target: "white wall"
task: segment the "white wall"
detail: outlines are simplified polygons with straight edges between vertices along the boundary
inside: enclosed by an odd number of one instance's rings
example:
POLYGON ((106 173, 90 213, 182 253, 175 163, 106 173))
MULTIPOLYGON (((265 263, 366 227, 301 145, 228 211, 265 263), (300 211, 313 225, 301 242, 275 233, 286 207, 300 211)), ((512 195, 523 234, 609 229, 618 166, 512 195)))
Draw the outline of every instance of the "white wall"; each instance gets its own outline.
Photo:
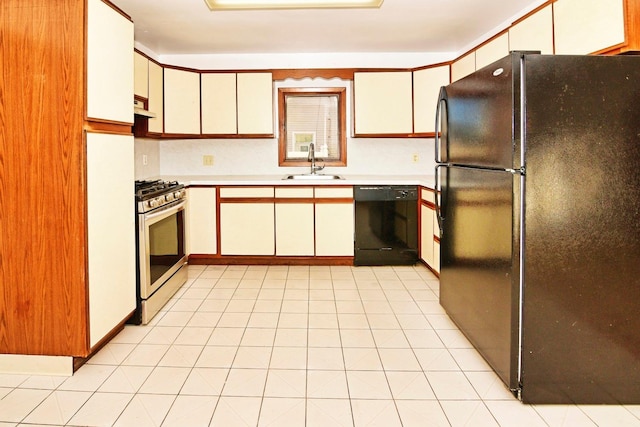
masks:
POLYGON ((160 174, 160 150, 159 141, 156 140, 136 138, 134 146, 135 166, 135 179, 138 180, 145 179, 157 176, 160 174))

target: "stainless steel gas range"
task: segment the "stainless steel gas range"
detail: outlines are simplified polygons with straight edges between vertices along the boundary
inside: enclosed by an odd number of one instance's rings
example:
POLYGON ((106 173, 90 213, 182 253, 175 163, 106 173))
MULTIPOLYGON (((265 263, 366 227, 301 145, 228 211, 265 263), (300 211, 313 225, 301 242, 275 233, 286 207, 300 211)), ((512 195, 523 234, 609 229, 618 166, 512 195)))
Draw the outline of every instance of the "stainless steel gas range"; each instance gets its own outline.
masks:
POLYGON ((174 181, 151 180, 149 181, 137 181, 135 186, 137 235, 137 290, 138 304, 136 312, 132 319, 132 323, 147 324, 186 281, 187 277, 185 245, 185 216, 186 192, 183 185, 174 181))

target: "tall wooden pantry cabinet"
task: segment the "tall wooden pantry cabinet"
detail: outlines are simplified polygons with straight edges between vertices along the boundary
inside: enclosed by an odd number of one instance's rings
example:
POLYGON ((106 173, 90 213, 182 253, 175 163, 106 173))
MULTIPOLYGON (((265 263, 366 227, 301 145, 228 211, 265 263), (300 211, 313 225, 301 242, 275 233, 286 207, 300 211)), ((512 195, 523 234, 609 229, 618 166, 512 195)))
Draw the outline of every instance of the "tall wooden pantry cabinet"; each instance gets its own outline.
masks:
POLYGON ((74 364, 90 355, 120 329, 135 307, 135 240, 133 148, 133 24, 130 18, 106 0, 1 0, 0 5, 0 372, 10 371, 71 373, 74 364))

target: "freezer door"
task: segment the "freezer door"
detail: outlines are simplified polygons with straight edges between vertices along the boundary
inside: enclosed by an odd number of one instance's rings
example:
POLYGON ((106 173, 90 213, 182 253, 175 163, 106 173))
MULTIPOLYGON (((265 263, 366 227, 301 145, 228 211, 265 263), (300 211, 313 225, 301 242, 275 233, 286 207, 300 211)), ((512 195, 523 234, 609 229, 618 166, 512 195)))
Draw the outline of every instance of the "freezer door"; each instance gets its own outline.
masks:
POLYGON ((519 197, 513 197, 519 190, 520 176, 504 171, 488 170, 459 167, 440 167, 443 210, 441 246, 440 302, 448 314, 506 384, 512 389, 518 388, 519 332, 519 197))
POLYGON ((447 131, 442 137, 439 148, 441 153, 441 161, 449 163, 508 169, 519 169, 519 158, 514 161, 514 147, 520 143, 519 129, 520 100, 520 55, 514 53, 464 78, 445 87, 439 98, 446 100, 446 114, 440 115, 441 127, 447 131))

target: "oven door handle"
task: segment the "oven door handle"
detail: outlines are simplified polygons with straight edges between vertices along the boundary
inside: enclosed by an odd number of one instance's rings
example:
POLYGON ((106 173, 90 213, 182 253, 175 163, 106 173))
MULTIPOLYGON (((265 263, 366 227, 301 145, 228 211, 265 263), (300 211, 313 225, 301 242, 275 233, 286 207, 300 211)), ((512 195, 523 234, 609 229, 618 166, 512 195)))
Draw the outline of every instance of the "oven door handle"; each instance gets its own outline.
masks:
POLYGON ((186 200, 181 200, 179 203, 166 205, 161 208, 160 210, 156 210, 150 213, 144 214, 144 221, 152 221, 157 218, 168 215, 166 214, 171 211, 176 212, 183 209, 186 204, 186 200))

